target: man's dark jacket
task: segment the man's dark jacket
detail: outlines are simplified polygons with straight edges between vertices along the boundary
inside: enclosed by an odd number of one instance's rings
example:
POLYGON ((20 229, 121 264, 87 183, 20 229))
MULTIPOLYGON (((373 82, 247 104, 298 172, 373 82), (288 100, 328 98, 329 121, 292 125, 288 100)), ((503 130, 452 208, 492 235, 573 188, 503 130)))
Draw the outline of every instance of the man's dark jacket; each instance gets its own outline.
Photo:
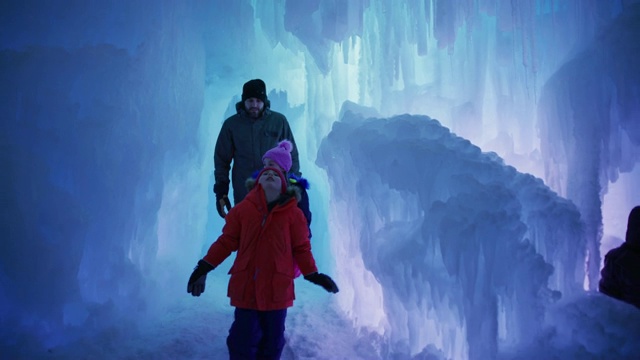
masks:
POLYGON ((236 104, 237 113, 224 121, 216 143, 214 155, 214 173, 215 181, 214 192, 227 195, 229 187, 229 170, 232 174, 231 179, 233 185, 234 199, 235 204, 239 203, 247 194, 245 183, 246 179, 252 176, 253 171, 263 168, 262 156, 281 141, 286 139, 292 142, 293 148, 291 153, 292 159, 292 166, 289 172, 300 176, 298 150, 289 123, 283 114, 270 110, 268 99, 262 116, 256 119, 251 118, 246 112, 242 101, 236 104), (230 168, 233 160, 233 169, 230 168))

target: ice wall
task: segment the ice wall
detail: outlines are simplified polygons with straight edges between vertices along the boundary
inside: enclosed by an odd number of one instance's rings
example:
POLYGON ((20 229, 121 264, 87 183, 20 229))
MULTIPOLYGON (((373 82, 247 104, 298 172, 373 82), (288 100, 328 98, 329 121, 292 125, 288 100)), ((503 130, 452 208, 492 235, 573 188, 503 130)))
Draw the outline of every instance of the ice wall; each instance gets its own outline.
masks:
MULTIPOLYGON (((190 198, 207 193, 207 179, 195 178, 189 163, 196 168, 203 155, 197 153, 198 125, 204 99, 204 53, 193 26, 182 26, 177 19, 192 15, 189 9, 172 5, 170 15, 159 6, 145 12, 150 21, 133 24, 130 18, 120 33, 109 27, 116 24, 98 20, 104 12, 117 17, 107 6, 78 5, 77 8, 50 8, 44 3, 42 10, 61 21, 48 39, 45 35, 50 25, 41 16, 29 16, 17 9, 30 4, 4 4, 3 49, 0 52, 0 81, 1 81, 2 249, 0 251, 0 335, 4 345, 14 344, 19 350, 35 346, 54 346, 92 331, 128 321, 135 325, 134 317, 149 306, 149 297, 158 285, 148 276, 162 269, 166 242, 163 223, 168 218, 157 215, 162 203, 174 202, 189 205, 182 208, 174 206, 171 226, 173 243, 183 240, 180 232, 207 215, 190 198), (144 42, 128 48, 130 38, 123 35, 145 33, 144 42), (78 33, 74 26, 87 27, 92 18, 95 32, 78 33), (28 26, 32 32, 23 34, 10 26, 28 26), (107 33, 97 31, 106 22, 107 33)), ((172 246, 173 250, 188 249, 193 245, 172 246)))
MULTIPOLYGON (((640 159, 640 70, 637 65, 637 60, 640 56, 640 3, 626 7, 626 11, 606 28, 589 46, 561 67, 544 86, 539 104, 538 116, 540 132, 540 145, 545 165, 545 175, 547 183, 562 196, 571 200, 578 206, 586 226, 588 257, 588 287, 596 290, 601 266, 600 242, 603 232, 602 203, 610 185, 617 181, 621 173, 631 173, 640 159)), ((629 210, 636 205, 631 198, 616 202, 617 206, 629 210)))
POLYGON ((447 358, 487 359, 496 357, 500 346, 525 346, 541 329, 546 306, 563 296, 572 296, 582 292, 585 239, 579 213, 574 205, 552 192, 542 181, 508 166, 494 153, 486 153, 428 117, 404 115, 391 118, 365 118, 347 109, 340 122, 336 122, 319 149, 317 164, 326 170, 331 187, 330 226, 339 279, 347 293, 340 298, 341 305, 358 326, 388 336, 392 352, 412 356, 436 347, 447 358))
POLYGON ((484 147, 489 147, 529 172, 538 170, 538 165, 530 155, 538 146, 535 130, 536 103, 540 89, 557 68, 580 49, 621 10, 622 4, 616 1, 467 1, 461 2, 439 1, 407 1, 392 3, 381 0, 363 0, 344 2, 319 1, 303 6, 294 1, 285 1, 284 29, 271 27, 278 21, 265 21, 272 13, 279 14, 279 10, 256 12, 261 27, 273 42, 280 41, 286 47, 300 46, 288 37, 281 35, 283 30, 295 36, 312 59, 315 66, 307 66, 309 115, 320 119, 320 114, 332 115, 334 122, 343 100, 348 100, 377 109, 384 116, 406 113, 430 114, 457 133, 484 147), (332 96, 331 109, 322 100, 332 96))

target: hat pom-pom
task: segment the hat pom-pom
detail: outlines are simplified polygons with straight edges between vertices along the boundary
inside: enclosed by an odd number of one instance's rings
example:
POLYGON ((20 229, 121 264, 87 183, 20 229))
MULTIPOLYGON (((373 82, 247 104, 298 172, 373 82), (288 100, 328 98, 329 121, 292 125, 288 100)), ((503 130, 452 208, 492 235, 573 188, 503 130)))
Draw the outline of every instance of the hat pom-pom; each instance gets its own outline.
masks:
POLYGON ((287 140, 283 140, 278 144, 278 148, 279 147, 283 149, 287 151, 285 152, 291 152, 292 150, 292 144, 291 142, 287 140))

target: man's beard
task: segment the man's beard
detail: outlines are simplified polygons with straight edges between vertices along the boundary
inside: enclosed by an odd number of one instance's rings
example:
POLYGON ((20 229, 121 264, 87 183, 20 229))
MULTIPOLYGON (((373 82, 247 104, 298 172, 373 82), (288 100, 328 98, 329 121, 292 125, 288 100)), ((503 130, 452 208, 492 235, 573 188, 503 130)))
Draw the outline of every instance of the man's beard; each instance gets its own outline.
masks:
POLYGON ((248 113, 250 117, 254 118, 258 118, 260 117, 262 112, 257 108, 251 108, 247 110, 247 114, 248 113))

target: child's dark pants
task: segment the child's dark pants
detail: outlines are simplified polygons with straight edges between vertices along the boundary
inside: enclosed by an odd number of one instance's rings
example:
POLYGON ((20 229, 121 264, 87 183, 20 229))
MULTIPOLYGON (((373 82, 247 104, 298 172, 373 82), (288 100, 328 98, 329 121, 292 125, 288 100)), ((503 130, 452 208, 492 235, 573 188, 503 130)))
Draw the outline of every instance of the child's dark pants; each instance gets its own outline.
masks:
POLYGON ((229 351, 230 360, 244 360, 263 359, 276 360, 280 358, 285 343, 284 334, 287 310, 262 311, 246 309, 236 308, 234 314, 234 321, 230 328, 227 343, 229 351))

